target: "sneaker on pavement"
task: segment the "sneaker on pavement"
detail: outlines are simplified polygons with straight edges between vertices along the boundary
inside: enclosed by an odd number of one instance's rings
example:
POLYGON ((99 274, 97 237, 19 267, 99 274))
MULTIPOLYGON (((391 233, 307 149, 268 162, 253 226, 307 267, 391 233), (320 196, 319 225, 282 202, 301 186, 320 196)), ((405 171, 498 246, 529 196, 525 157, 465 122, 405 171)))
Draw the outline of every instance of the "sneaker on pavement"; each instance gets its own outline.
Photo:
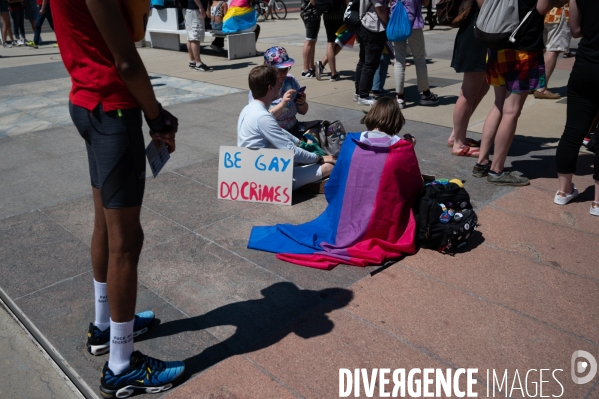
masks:
POLYGON ((323 66, 321 61, 318 61, 316 67, 314 71, 316 79, 319 80, 321 80, 321 76, 324 69, 324 66, 323 66))
POLYGON ((592 202, 590 209, 590 214, 595 216, 599 216, 599 202, 592 202))
POLYGON ((224 48, 217 46, 213 44, 211 44, 210 47, 213 51, 220 53, 224 52, 224 48))
POLYGON ((359 98, 359 94, 353 94, 353 100, 354 102, 358 102, 359 98))
POLYGON ((18 39, 17 42, 17 46, 23 46, 25 43, 23 39, 18 39))
POLYGON ((173 384, 177 382, 183 374, 186 365, 180 361, 166 362, 144 355, 138 351, 134 351, 130 358, 130 367, 120 374, 116 375, 109 369, 108 362, 105 363, 102 372, 100 391, 103 398, 125 398, 130 396, 137 390, 141 390, 147 393, 157 393, 165 391, 173 387, 173 384))
POLYGON ((212 68, 208 67, 206 64, 202 63, 200 65, 196 65, 195 69, 196 71, 207 72, 211 72, 213 71, 212 68))
POLYGON ((5 42, 3 44, 4 49, 5 48, 11 48, 13 47, 12 44, 5 42))
POLYGON ((437 95, 431 92, 427 97, 423 94, 421 95, 420 104, 420 105, 427 106, 438 104, 439 102, 437 95))
POLYGON ((390 93, 390 91, 386 89, 381 89, 383 90, 372 90, 373 95, 377 96, 381 95, 385 95, 390 93))
POLYGON ((563 192, 557 191, 554 198, 554 203, 560 205, 565 205, 572 200, 578 196, 578 191, 574 185, 573 184, 573 189, 571 193, 567 194, 563 192))
POLYGON ((538 99, 560 99, 562 95, 555 93, 553 93, 547 89, 548 90, 542 91, 538 91, 537 89, 534 93, 534 97, 538 99))
POLYGON ((509 171, 504 171, 500 174, 495 174, 489 173, 487 176, 487 182, 488 184, 504 186, 526 186, 530 184, 529 179, 525 177, 516 175, 509 171))
POLYGON ((38 44, 37 46, 33 41, 28 41, 30 42, 25 42, 25 45, 30 47, 38 49, 36 48, 38 48, 38 44))
POLYGON ((473 171, 472 173, 473 177, 481 178, 484 177, 488 176, 491 165, 491 163, 488 163, 488 164, 480 166, 476 165, 473 167, 473 171))
POLYGON ((195 61, 191 61, 190 63, 189 61, 189 68, 193 69, 197 66, 196 65, 195 61))
POLYGON ((376 100, 374 97, 367 97, 365 98, 358 98, 358 101, 357 101, 359 105, 363 105, 372 106, 376 100))
POLYGON ((305 78, 311 78, 315 77, 315 71, 314 69, 310 69, 307 71, 303 71, 301 74, 302 77, 305 78))
MULTIPOLYGON (((87 348, 89 353, 96 356, 108 353, 110 349, 110 327, 103 331, 100 330, 91 322, 88 331, 87 348)), ((151 324, 155 317, 154 313, 151 311, 146 311, 135 314, 133 330, 133 337, 136 337, 147 332, 151 325, 151 324)))
POLYGON ((330 80, 332 82, 339 81, 340 79, 340 75, 338 74, 334 75, 331 75, 330 80))
POLYGON ((397 98, 397 101, 400 109, 403 109, 405 105, 405 100, 400 98, 397 98))

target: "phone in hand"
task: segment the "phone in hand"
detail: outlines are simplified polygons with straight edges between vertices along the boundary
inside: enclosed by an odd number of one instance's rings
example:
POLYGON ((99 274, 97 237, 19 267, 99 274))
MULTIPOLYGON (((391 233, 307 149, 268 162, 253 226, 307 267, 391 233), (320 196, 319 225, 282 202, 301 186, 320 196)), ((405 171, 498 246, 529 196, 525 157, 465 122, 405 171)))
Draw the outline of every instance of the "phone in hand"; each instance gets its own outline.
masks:
POLYGON ((296 92, 294 98, 294 102, 297 101, 297 100, 302 93, 304 93, 306 86, 302 86, 304 87, 300 87, 296 92))

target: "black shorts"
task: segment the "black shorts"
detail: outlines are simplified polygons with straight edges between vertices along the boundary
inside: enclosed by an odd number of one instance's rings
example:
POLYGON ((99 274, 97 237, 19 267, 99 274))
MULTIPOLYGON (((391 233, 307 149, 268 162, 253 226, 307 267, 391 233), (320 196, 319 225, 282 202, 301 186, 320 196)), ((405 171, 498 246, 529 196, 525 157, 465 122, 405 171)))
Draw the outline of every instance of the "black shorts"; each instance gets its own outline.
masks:
POLYGON ((321 18, 316 16, 311 16, 303 20, 306 30, 306 40, 311 41, 316 41, 317 39, 320 27, 321 18))
POLYGON ((140 108, 125 109, 118 111, 104 112, 101 103, 92 111, 69 103, 69 110, 73 121, 81 136, 85 139, 88 157, 91 185, 96 188, 100 189, 103 207, 113 209, 141 206, 144 194, 146 165, 145 146, 142 128, 142 117, 140 108))
POLYGON ((330 20, 324 19, 324 24, 326 32, 327 38, 327 42, 330 43, 334 43, 336 40, 336 33, 338 30, 344 23, 342 19, 336 20, 330 20))

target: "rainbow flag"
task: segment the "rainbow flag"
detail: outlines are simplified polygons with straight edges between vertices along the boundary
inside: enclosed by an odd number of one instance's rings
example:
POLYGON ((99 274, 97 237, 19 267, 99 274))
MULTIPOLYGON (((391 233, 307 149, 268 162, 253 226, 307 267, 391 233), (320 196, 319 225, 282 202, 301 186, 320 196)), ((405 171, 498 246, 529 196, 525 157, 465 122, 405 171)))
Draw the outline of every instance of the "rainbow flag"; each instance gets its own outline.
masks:
POLYGON ((250 4, 248 0, 232 0, 230 4, 227 12, 223 19, 222 33, 236 33, 250 29, 256 25, 257 19, 257 12, 250 4))
POLYGON ((339 263, 358 266, 379 265, 388 260, 416 252, 415 241, 416 223, 412 210, 413 201, 424 187, 413 145, 404 139, 388 147, 371 146, 359 141, 360 133, 349 133, 342 147, 341 152, 325 189, 328 205, 325 211, 313 221, 300 225, 281 224, 274 226, 253 227, 248 244, 248 248, 277 253, 277 258, 300 265, 329 270, 339 263))

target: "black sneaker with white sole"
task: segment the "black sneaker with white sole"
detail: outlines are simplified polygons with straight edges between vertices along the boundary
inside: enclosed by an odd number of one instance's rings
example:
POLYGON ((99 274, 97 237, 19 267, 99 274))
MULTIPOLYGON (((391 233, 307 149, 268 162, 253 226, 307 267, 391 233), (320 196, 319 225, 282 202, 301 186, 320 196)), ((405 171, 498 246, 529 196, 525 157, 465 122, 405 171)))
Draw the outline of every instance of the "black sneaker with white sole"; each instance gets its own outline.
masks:
POLYGON ((437 95, 431 92, 428 96, 421 94, 420 105, 427 106, 435 105, 439 103, 439 99, 438 99, 437 95))
POLYGON ((206 65, 207 64, 201 63, 200 65, 196 65, 195 69, 196 71, 207 72, 211 72, 214 70, 206 65))
POLYGON ((340 75, 338 74, 334 75, 333 74, 330 78, 331 83, 332 82, 339 81, 340 79, 340 75))
POLYGON ((193 62, 189 62, 189 68, 193 69, 197 66, 196 65, 195 61, 191 61, 193 62))

